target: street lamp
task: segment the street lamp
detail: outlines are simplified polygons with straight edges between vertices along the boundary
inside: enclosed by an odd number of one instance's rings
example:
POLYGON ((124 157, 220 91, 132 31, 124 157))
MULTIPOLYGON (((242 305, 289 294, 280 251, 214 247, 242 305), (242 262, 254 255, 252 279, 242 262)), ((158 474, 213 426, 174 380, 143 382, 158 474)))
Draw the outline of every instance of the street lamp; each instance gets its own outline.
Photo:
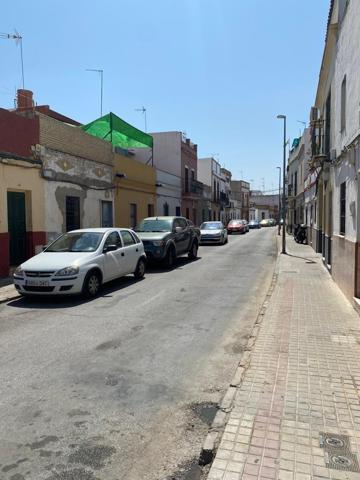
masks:
POLYGON ((279 171, 279 184, 278 203, 278 235, 280 235, 281 227, 280 221, 281 215, 281 167, 276 167, 279 171))
POLYGON ((283 134, 283 181, 282 204, 282 218, 283 222, 282 237, 282 254, 286 254, 286 246, 285 223, 285 200, 286 202, 285 193, 285 182, 286 160, 286 143, 287 145, 286 138, 286 115, 277 115, 277 118, 283 120, 284 129, 283 134))

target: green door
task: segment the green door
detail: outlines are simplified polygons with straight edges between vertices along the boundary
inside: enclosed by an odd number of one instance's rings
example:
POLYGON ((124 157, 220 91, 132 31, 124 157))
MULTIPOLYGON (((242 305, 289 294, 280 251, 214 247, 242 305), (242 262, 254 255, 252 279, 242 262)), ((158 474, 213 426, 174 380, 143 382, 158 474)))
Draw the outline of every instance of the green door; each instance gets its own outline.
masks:
POLYGON ((10 257, 10 265, 18 265, 26 259, 26 226, 25 203, 25 193, 21 192, 7 192, 8 216, 9 247, 10 257))

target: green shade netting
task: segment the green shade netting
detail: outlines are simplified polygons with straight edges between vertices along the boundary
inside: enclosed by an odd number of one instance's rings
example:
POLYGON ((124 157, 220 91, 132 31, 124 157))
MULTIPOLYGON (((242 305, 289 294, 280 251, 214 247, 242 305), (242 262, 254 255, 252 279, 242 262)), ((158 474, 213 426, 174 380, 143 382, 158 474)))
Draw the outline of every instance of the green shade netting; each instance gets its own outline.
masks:
POLYGON ((153 147, 153 137, 132 126, 111 112, 110 113, 86 125, 79 127, 89 134, 112 143, 112 145, 126 149, 131 148, 140 148, 153 147))

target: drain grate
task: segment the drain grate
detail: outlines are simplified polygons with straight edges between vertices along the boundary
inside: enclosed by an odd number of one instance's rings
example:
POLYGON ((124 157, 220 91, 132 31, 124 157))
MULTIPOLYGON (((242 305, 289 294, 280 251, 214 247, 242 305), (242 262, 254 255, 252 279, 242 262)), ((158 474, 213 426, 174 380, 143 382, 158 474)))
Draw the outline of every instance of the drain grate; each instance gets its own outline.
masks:
POLYGON ((329 468, 339 470, 355 472, 360 472, 359 462, 356 455, 351 452, 349 438, 345 435, 340 435, 329 433, 320 433, 320 447, 324 449, 326 466, 329 468))

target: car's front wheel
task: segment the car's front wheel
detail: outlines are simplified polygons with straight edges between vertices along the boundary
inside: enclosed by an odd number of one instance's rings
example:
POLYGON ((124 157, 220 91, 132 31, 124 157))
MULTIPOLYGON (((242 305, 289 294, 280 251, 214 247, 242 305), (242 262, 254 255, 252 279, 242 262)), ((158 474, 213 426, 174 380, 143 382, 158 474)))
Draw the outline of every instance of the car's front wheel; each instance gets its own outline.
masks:
POLYGON ((137 279, 140 279, 144 277, 146 268, 146 264, 144 259, 142 258, 140 258, 137 264, 137 265, 136 269, 134 273, 134 277, 137 279))
POLYGON ((175 250, 173 247, 169 247, 164 261, 165 265, 165 267, 169 269, 173 267, 175 262, 176 256, 175 250))
POLYGON ((191 248, 188 254, 188 257, 193 260, 197 258, 198 246, 197 242, 195 240, 192 244, 191 248))
POLYGON ((100 274, 96 271, 90 271, 86 276, 83 286, 83 295, 89 298, 93 298, 97 296, 100 290, 101 286, 101 278, 100 274))

